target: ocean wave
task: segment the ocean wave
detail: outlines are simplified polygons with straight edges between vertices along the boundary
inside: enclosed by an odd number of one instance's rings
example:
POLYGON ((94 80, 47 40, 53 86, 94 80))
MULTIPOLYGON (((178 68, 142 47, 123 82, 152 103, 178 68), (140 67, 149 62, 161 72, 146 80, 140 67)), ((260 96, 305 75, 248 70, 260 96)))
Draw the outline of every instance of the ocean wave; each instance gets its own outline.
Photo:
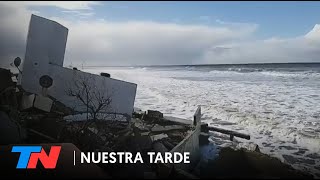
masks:
POLYGON ((267 76, 284 77, 320 77, 320 73, 311 71, 297 72, 285 72, 269 71, 265 71, 260 73, 267 76))
MULTIPOLYGON (((192 120, 192 117, 197 106, 202 105, 203 121, 211 125, 242 132, 251 135, 251 141, 258 144, 262 152, 281 158, 291 156, 302 159, 307 154, 315 153, 320 154, 319 148, 320 144, 319 130, 320 126, 319 120, 320 98, 319 94, 320 88, 319 73, 312 71, 289 72, 289 71, 268 71, 255 68, 252 73, 242 69, 222 70, 224 71, 214 69, 197 71, 186 69, 177 71, 155 70, 151 68, 147 71, 143 70, 131 69, 115 70, 109 71, 113 77, 132 82, 138 84, 135 106, 144 110, 153 109, 158 110, 169 116, 175 116, 192 120), (309 77, 307 81, 295 77, 309 77), (183 78, 183 80, 175 78, 171 77, 176 77, 183 78), (209 81, 201 81, 202 78, 209 81)), ((312 168, 309 164, 301 164, 307 168, 312 168)), ((315 161, 316 165, 320 167, 320 161, 315 161)))
POLYGON ((263 69, 255 68, 228 68, 228 71, 233 71, 246 73, 250 72, 248 73, 253 72, 259 72, 263 71, 263 69))
POLYGON ((302 77, 300 78, 313 77, 320 78, 320 73, 313 71, 294 72, 290 72, 272 71, 268 71, 261 69, 244 69, 238 68, 240 69, 224 70, 212 70, 208 72, 211 74, 227 74, 229 73, 241 75, 241 74, 260 75, 276 77, 302 77))

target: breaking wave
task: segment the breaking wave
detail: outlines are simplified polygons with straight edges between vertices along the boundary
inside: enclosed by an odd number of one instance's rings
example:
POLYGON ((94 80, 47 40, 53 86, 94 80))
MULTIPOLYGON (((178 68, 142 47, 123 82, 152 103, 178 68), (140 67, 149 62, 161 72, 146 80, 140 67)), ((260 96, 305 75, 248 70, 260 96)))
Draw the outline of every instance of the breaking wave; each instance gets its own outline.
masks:
MULTIPOLYGON (((110 73, 113 77, 132 82, 138 84, 135 106, 144 110, 155 109, 165 113, 165 115, 191 119, 197 106, 201 104, 203 115, 202 120, 212 126, 216 126, 237 131, 251 135, 251 140, 259 145, 261 151, 289 163, 298 168, 308 169, 313 174, 320 174, 320 116, 319 112, 320 106, 320 66, 316 68, 310 68, 298 67, 282 69, 255 67, 250 68, 236 67, 223 67, 221 68, 185 66, 181 67, 144 68, 124 69, 103 69, 103 71, 110 73)), ((246 140, 236 139, 241 142, 247 142, 246 140)))

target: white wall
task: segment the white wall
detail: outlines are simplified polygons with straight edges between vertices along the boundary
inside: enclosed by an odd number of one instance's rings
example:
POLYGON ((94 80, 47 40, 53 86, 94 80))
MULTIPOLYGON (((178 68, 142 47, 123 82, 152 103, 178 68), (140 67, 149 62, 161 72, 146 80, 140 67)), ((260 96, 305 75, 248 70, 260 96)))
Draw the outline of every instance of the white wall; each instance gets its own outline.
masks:
POLYGON ((62 67, 63 65, 66 45, 68 33, 68 29, 65 27, 54 21, 49 20, 32 14, 30 21, 27 42, 25 57, 26 63, 31 65, 33 63, 38 63, 39 66, 43 65, 52 64, 58 65, 62 67))
POLYGON ((85 110, 83 104, 75 98, 67 95, 66 90, 71 89, 76 89, 74 82, 81 79, 89 79, 90 84, 92 87, 96 87, 95 91, 103 92, 107 96, 112 96, 112 101, 108 110, 108 112, 114 112, 124 114, 132 115, 137 85, 132 83, 83 72, 62 67, 67 37, 68 29, 57 23, 37 16, 32 15, 30 23, 27 41, 26 53, 23 65, 23 70, 20 82, 24 90, 31 93, 40 94, 42 93, 42 88, 39 83, 40 76, 49 75, 53 80, 53 85, 47 90, 47 94, 55 98, 66 105, 79 111, 85 110))

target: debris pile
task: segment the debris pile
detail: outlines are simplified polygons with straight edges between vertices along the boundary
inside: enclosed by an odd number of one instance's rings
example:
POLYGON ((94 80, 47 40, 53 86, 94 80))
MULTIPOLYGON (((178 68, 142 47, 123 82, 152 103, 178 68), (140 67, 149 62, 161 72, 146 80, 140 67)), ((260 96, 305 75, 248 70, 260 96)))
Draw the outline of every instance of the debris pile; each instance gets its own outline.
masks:
POLYGON ((129 177, 122 172, 126 171, 130 173, 130 177, 142 177, 146 178, 155 177, 166 177, 170 176, 179 177, 193 177, 192 175, 181 170, 174 169, 173 166, 167 166, 164 164, 150 164, 148 159, 147 152, 161 152, 159 153, 169 152, 181 142, 194 128, 189 124, 183 124, 171 121, 163 118, 163 114, 157 111, 152 111, 148 110, 147 112, 135 112, 130 122, 125 123, 124 122, 116 124, 117 130, 112 131, 108 130, 104 132, 114 136, 109 138, 115 141, 107 141, 109 142, 99 150, 108 151, 126 151, 135 154, 139 152, 142 156, 144 163, 142 164, 138 163, 133 166, 129 164, 113 164, 112 166, 104 163, 103 168, 108 170, 114 177, 129 177))
POLYGON ((141 177, 163 177, 175 174, 185 177, 187 173, 180 170, 173 170, 173 167, 166 167, 165 165, 153 164, 148 164, 147 152, 169 152, 183 140, 195 128, 190 124, 184 124, 180 122, 175 122, 164 118, 162 112, 150 110, 146 112, 134 112, 131 118, 120 118, 116 115, 103 116, 105 118, 92 118, 85 113, 80 114, 50 96, 29 93, 16 83, 12 81, 12 77, 16 76, 8 70, 0 69, 0 108, 1 138, 0 145, 19 144, 61 143, 72 143, 83 152, 114 152, 119 151, 124 152, 141 153, 145 163, 135 166, 136 169, 130 171, 131 166, 128 164, 98 164, 105 170, 114 177, 132 176, 141 177))

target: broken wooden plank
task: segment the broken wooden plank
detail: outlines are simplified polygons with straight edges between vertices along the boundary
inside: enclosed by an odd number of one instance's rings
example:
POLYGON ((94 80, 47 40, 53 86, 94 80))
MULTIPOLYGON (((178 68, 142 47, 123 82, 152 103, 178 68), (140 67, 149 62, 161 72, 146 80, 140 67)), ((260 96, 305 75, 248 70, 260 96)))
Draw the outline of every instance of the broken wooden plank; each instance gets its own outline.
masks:
POLYGON ((168 138, 168 135, 163 133, 162 133, 160 134, 159 134, 151 136, 150 137, 152 141, 152 142, 160 140, 164 138, 168 138))

